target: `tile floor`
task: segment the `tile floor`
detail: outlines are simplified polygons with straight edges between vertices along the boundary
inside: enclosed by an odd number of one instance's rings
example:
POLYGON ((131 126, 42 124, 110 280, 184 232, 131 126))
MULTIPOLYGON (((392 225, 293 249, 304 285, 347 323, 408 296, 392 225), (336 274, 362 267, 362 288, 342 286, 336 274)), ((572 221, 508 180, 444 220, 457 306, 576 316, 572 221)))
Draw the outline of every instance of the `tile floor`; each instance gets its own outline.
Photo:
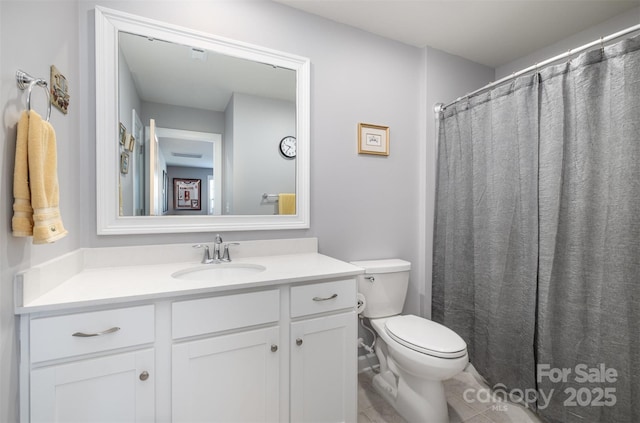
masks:
MULTIPOLYGON (((470 372, 464 371, 455 377, 444 382, 449 411, 450 423, 542 423, 532 412, 516 404, 500 402, 489 403, 485 402, 469 402, 464 400, 463 393, 466 389, 472 388, 476 391, 485 388, 470 372)), ((358 406, 358 423, 407 423, 375 390, 372 384, 373 371, 369 370, 359 373, 358 406)))

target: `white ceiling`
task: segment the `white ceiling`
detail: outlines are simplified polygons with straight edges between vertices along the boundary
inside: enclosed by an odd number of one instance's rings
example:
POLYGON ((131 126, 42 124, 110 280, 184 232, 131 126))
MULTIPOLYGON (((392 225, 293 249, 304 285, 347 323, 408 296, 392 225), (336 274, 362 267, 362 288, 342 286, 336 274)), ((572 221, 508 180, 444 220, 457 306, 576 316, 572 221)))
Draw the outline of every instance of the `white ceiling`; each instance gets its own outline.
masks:
POLYGON ((621 0, 273 0, 292 7, 420 48, 428 46, 495 68, 552 44, 640 5, 640 0, 625 1, 621 0))

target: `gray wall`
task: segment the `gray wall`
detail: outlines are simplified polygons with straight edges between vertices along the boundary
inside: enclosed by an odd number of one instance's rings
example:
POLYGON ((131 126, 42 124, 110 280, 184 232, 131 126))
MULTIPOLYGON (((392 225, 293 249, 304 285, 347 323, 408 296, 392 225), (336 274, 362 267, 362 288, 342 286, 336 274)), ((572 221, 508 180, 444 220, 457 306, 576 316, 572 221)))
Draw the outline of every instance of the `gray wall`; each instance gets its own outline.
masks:
MULTIPOLYGON (((150 7, 148 2, 107 2, 106 6, 309 57, 312 64, 312 228, 300 231, 228 233, 225 239, 240 239, 312 236, 319 236, 321 251, 344 259, 375 258, 398 255, 412 260, 417 259, 413 227, 417 221, 416 194, 418 160, 413 152, 419 142, 417 105, 421 102, 415 87, 420 83, 420 50, 397 43, 268 2, 196 2, 191 7, 185 2, 161 2, 159 7, 150 7), (356 152, 356 126, 360 121, 390 125, 392 155, 387 158, 358 156, 356 152), (402 219, 395 218, 396 205, 401 205, 405 215, 402 219), (370 66, 370 57, 376 57, 377 67, 370 66)), ((89 212, 83 217, 85 245, 94 246, 172 242, 205 241, 212 238, 211 234, 191 234, 130 237, 99 237, 95 235, 95 217, 89 212)), ((90 90, 94 83, 92 64, 93 44, 92 2, 80 2, 80 52, 82 71, 90 80, 90 90)), ((93 127, 91 114, 94 110, 91 95, 87 97, 87 123, 82 129, 91 140, 93 127)), ((83 191, 94 197, 94 175, 89 165, 82 172, 90 177, 85 179, 83 191)), ((82 154, 91 159, 94 147, 89 143, 90 149, 82 154)))
MULTIPOLYGON (((118 98, 119 102, 118 106, 120 111, 120 121, 125 127, 128 134, 132 133, 133 127, 132 110, 136 110, 139 116, 141 108, 141 102, 136 91, 134 81, 126 63, 125 56, 121 52, 119 55, 119 70, 118 77, 120 89, 118 98)), ((134 215, 133 199, 134 181, 135 179, 133 170, 135 154, 126 150, 126 146, 120 146, 120 153, 126 152, 130 157, 129 172, 125 174, 120 173, 121 197, 122 202, 120 206, 124 216, 129 216, 134 215)), ((139 142, 145 140, 135 140, 139 142)))
MULTIPOLYGON (((234 92, 232 105, 233 135, 232 143, 225 144, 225 162, 234 161, 230 172, 225 172, 226 176, 231 178, 233 202, 229 204, 230 214, 253 215, 278 214, 277 203, 262 201, 262 193, 295 193, 296 181, 296 160, 283 158, 279 152, 279 143, 282 138, 289 135, 295 136, 296 124, 295 102, 261 97, 234 92)), ((227 211, 227 203, 223 207, 227 211)))
MULTIPOLYGON (((416 263, 419 256, 416 228, 418 224, 418 171, 420 161, 415 152, 424 141, 424 131, 419 130, 427 117, 419 115, 419 106, 423 101, 417 88, 422 82, 422 51, 417 49, 269 2, 194 2, 191 6, 186 2, 158 2, 155 8, 148 2, 105 2, 109 7, 308 57, 312 64, 311 140, 312 144, 311 228, 307 230, 268 232, 241 232, 222 234, 228 240, 313 236, 319 236, 321 252, 346 260, 369 258, 402 257, 416 263), (357 156, 356 131, 358 121, 388 125, 391 129, 391 155, 387 157, 357 156), (370 66, 374 56, 376 66, 370 66)), ((93 139, 94 122, 93 89, 93 31, 92 8, 95 2, 84 1, 79 3, 80 69, 89 81, 85 98, 86 114, 80 129, 84 138, 93 139)), ((212 234, 190 234, 98 237, 95 233, 94 210, 90 209, 83 215, 83 246, 123 245, 174 242, 203 242, 212 239, 212 234)), ((88 194, 87 205, 95 204, 95 175, 90 161, 94 154, 94 145, 88 142, 84 152, 82 192, 88 194)))
MULTIPOLYGON (((76 2, 31 2, 2 0, 0 4, 0 49, 1 53, 0 74, 0 103, 2 107, 2 129, 0 133, 1 157, 0 197, 3 201, 0 210, 0 316, 0 422, 17 422, 18 387, 18 357, 17 334, 13 312, 13 277, 17 271, 45 261, 82 246, 83 213, 95 213, 95 204, 90 212, 85 206, 92 200, 85 187, 81 187, 81 179, 87 177, 90 169, 95 169, 95 156, 82 174, 80 170, 81 163, 88 159, 82 146, 94 142, 95 136, 82 136, 81 129, 88 107, 82 97, 89 97, 87 75, 80 73, 78 49, 78 8, 76 2), (52 109, 51 122, 56 130, 60 192, 60 206, 64 223, 69 235, 52 245, 32 245, 31 239, 12 237, 10 225, 12 213, 12 187, 17 120, 25 107, 24 93, 16 87, 15 71, 21 69, 35 76, 49 80, 49 67, 53 63, 70 82, 70 103, 68 114, 64 115, 56 109, 52 109)), ((41 115, 46 114, 42 89, 36 88, 33 93, 33 108, 41 115)))

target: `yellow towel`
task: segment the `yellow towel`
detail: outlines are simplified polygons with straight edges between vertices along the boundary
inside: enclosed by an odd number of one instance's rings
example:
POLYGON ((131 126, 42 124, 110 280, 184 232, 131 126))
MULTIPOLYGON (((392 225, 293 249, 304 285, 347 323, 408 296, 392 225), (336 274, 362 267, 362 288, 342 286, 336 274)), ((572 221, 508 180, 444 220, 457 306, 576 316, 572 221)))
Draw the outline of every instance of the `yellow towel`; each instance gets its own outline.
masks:
POLYGON ((51 243, 67 235, 68 231, 64 228, 59 209, 59 189, 57 173, 57 158, 55 130, 33 110, 28 112, 24 112, 18 126, 18 137, 16 151, 16 162, 14 174, 14 218, 12 222, 15 236, 28 236, 33 234, 33 244, 51 243), (25 119, 28 123, 28 132, 26 138, 26 156, 27 161, 25 165, 24 132, 25 119), (29 200, 34 214, 30 217, 26 205, 29 200), (25 178, 25 170, 29 171, 25 178))
POLYGON ((31 236, 33 232, 33 211, 31 203, 28 174, 28 139, 29 121, 28 114, 25 110, 22 114, 18 124, 17 131, 13 188, 14 197, 12 225, 13 235, 17 237, 22 237, 31 236))
POLYGON ((278 203, 279 214, 284 215, 291 215, 296 214, 296 193, 280 193, 279 196, 278 203))

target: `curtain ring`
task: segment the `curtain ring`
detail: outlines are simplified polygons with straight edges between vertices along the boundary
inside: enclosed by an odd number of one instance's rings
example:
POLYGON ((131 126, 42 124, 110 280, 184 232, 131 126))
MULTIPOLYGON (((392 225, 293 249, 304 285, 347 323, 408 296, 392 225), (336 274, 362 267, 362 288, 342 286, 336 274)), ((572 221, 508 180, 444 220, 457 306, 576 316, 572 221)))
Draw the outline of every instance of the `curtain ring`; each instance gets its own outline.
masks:
POLYGON ((605 49, 603 37, 600 37, 600 44, 601 54, 604 55, 604 51, 605 49))
POLYGON ((567 53, 567 59, 566 64, 569 64, 571 60, 571 53, 572 49, 569 49, 567 53))

